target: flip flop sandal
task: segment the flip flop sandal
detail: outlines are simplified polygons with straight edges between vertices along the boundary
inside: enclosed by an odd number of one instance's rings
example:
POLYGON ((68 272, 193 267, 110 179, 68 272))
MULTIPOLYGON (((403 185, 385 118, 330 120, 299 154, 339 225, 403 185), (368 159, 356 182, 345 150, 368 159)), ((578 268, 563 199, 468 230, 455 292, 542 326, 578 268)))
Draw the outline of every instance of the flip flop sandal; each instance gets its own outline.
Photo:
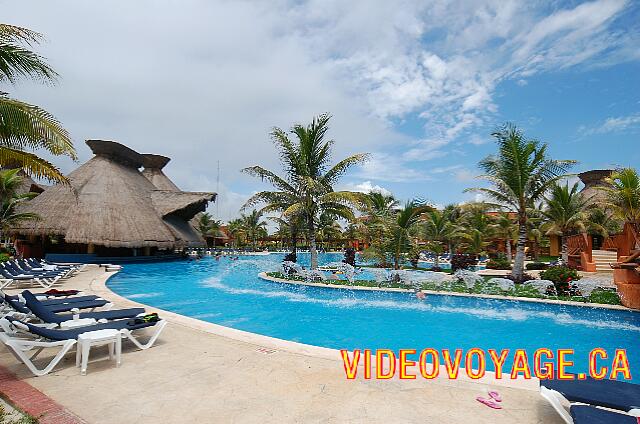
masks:
POLYGON ((488 390, 488 395, 494 400, 497 402, 502 402, 502 399, 500 395, 497 391, 491 390, 489 392, 488 390))
POLYGON ((502 406, 497 403, 492 399, 486 399, 482 397, 479 396, 475 399, 479 402, 493 409, 502 409, 502 406))

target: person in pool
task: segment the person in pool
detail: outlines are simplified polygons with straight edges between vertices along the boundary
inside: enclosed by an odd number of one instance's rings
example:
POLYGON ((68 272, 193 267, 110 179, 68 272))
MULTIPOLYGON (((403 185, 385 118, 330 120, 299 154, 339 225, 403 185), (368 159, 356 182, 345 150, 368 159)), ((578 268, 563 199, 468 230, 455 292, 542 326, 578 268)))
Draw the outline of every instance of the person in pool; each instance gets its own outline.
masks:
POLYGON ((425 293, 421 291, 417 291, 416 294, 416 298, 419 300, 424 300, 426 299, 426 295, 425 293))

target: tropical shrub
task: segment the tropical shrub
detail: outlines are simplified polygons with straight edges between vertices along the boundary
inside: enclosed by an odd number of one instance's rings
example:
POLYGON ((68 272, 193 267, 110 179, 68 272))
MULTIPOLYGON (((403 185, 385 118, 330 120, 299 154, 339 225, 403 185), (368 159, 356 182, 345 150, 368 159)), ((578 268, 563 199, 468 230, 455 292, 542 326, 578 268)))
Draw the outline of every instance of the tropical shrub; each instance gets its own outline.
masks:
POLYGON ((529 270, 545 270, 550 266, 546 263, 542 262, 534 262, 526 264, 526 269, 529 270))
POLYGON ((283 260, 283 262, 297 262, 297 257, 296 252, 291 252, 287 254, 286 254, 283 260))
POLYGON ((469 269, 477 264, 477 260, 475 255, 465 254, 453 254, 451 260, 451 268, 453 272, 462 269, 469 269))
POLYGON ((540 273, 540 278, 542 279, 549 280, 553 282, 559 295, 571 295, 574 290, 572 288, 572 282, 580 279, 581 278, 576 270, 563 265, 559 265, 548 268, 540 273))
POLYGON ((7 253, 0 253, 0 263, 3 262, 8 261, 10 259, 10 255, 7 253))
POLYGON ((511 263, 506 257, 496 257, 498 258, 490 259, 486 264, 486 269, 507 270, 512 270, 511 263))

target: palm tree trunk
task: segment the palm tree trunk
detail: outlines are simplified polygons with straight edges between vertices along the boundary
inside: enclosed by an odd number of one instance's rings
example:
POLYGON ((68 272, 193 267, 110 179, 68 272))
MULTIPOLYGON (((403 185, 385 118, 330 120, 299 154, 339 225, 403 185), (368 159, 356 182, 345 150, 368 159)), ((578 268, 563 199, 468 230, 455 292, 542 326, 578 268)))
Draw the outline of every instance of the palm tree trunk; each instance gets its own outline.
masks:
POLYGON ((315 227, 312 219, 310 219, 308 223, 309 237, 309 243, 311 259, 311 269, 313 270, 317 269, 318 265, 318 256, 316 246, 316 240, 315 227))
POLYGON ((561 255, 564 265, 568 265, 568 237, 563 233, 562 232, 561 239, 561 255))
POLYGON ((513 274, 514 278, 517 282, 521 282, 524 274, 525 248, 527 237, 527 219, 526 214, 522 213, 519 216, 519 230, 518 239, 516 247, 516 253, 513 268, 513 274))
POLYGON ((512 260, 511 241, 509 238, 507 238, 505 244, 506 255, 508 260, 510 261, 512 260))

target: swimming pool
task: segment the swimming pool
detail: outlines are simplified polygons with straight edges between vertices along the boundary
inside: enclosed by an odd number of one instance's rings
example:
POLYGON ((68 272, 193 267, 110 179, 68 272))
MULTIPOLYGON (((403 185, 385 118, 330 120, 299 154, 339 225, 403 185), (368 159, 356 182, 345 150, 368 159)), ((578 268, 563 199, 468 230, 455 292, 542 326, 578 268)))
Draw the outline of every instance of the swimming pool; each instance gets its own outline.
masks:
MULTIPOLYGON (((396 350, 403 348, 469 349, 473 347, 484 349, 524 348, 532 354, 538 348, 575 348, 573 372, 587 372, 587 354, 594 347, 604 348, 612 355, 617 348, 627 348, 632 374, 640 372, 640 355, 637 350, 640 337, 640 314, 636 312, 502 300, 434 295, 421 302, 408 293, 356 291, 273 283, 259 279, 257 274, 262 271, 274 271, 279 269, 283 254, 272 254, 260 257, 242 257, 238 260, 205 258, 199 261, 166 262, 124 265, 124 270, 110 279, 107 284, 110 289, 123 296, 158 308, 221 325, 277 338, 337 349, 386 348, 396 350)), ((340 254, 320 254, 320 264, 342 259, 340 254)), ((300 254, 299 261, 308 264, 308 255, 300 254)), ((490 361, 486 369, 492 369, 490 361)))

